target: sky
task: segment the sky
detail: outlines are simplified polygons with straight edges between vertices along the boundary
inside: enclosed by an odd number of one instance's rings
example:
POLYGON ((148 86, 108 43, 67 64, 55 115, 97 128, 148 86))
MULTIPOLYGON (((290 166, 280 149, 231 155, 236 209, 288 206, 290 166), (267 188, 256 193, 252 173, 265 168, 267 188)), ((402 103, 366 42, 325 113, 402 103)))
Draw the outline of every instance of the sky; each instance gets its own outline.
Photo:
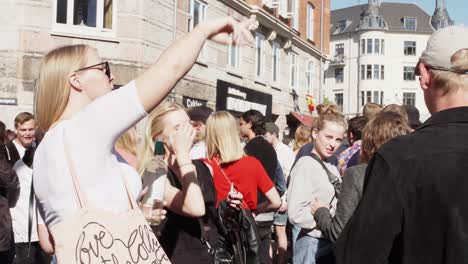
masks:
MULTIPOLYGON (((468 26, 468 0, 446 0, 448 12, 452 20, 454 20, 456 24, 462 24, 468 26)), ((433 14, 435 8, 435 4, 436 0, 383 0, 386 2, 394 2, 411 3, 415 3, 422 7, 429 15, 433 14)), ((364 4, 369 2, 366 0, 331 0, 331 4, 332 10, 351 6, 359 4, 364 4)))

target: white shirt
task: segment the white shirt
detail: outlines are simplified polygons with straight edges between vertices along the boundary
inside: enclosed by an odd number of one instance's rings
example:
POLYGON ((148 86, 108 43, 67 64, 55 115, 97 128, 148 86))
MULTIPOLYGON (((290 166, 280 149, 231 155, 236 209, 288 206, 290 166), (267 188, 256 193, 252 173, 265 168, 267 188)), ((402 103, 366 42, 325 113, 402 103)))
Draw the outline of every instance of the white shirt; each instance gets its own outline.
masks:
POLYGON ((141 179, 135 170, 124 169, 112 153, 112 149, 117 139, 132 126, 147 115, 137 94, 135 83, 133 81, 119 89, 109 93, 95 100, 70 119, 60 122, 46 133, 36 152, 34 160, 34 185, 37 201, 37 205, 47 226, 51 226, 73 215, 78 209, 78 205, 68 163, 65 158, 64 141, 67 145, 76 171, 78 184, 90 207, 103 209, 118 213, 129 209, 130 205, 127 197, 123 179, 125 178, 128 184, 130 194, 136 201, 141 190, 141 179))
POLYGON ((204 141, 200 141, 193 145, 190 151, 190 158, 193 160, 201 159, 206 158, 206 144, 204 141))
MULTIPOLYGON (((23 243, 28 242, 28 232, 29 210, 30 193, 32 178, 33 170, 30 168, 20 159, 15 164, 13 168, 16 172, 20 183, 20 193, 18 201, 15 207, 10 209, 12 221, 14 235, 14 239, 15 243, 23 243)), ((33 242, 38 241, 38 237, 36 225, 37 225, 37 216, 34 203, 33 205, 32 228, 31 241, 33 242)))
POLYGON ((284 175, 286 179, 289 177, 290 171, 294 162, 295 158, 294 151, 285 144, 280 141, 279 141, 275 148, 275 150, 277 154, 278 160, 282 168, 284 175))

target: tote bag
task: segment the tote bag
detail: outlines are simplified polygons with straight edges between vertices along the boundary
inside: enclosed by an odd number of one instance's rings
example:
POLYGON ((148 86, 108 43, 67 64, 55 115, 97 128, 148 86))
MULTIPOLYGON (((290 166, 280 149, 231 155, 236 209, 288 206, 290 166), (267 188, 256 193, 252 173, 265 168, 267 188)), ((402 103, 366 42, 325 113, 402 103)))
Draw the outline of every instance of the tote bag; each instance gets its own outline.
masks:
POLYGON ((157 264, 170 262, 139 208, 130 196, 125 178, 123 178, 130 209, 121 213, 113 213, 104 209, 92 208, 81 191, 76 173, 67 145, 64 143, 66 160, 73 180, 73 185, 79 210, 74 215, 51 227, 50 230, 55 243, 55 253, 58 264, 76 264, 107 263, 111 264, 124 263, 138 264, 143 263, 157 264))

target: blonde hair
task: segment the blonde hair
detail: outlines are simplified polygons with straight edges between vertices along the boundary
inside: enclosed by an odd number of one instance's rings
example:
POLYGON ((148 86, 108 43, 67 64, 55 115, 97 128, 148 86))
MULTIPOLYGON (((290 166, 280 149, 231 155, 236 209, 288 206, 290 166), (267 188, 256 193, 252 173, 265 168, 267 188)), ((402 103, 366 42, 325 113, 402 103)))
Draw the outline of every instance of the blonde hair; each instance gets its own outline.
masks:
POLYGON ((336 106, 332 105, 328 105, 323 108, 321 113, 317 119, 316 117, 314 128, 318 130, 316 131, 320 131, 324 129, 326 121, 327 122, 336 123, 343 126, 345 130, 346 130, 348 126, 346 121, 344 117, 341 113, 336 110, 336 106))
POLYGON ((164 101, 149 114, 146 125, 145 134, 142 147, 140 148, 138 157, 139 161, 138 166, 138 173, 142 176, 149 162, 153 156, 154 150, 154 139, 157 135, 161 134, 164 129, 164 121, 166 116, 170 113, 181 110, 186 110, 182 105, 172 102, 164 101))
POLYGON ((373 119, 382 109, 382 106, 379 105, 375 103, 366 103, 363 108, 363 116, 367 118, 369 120, 373 119))
POLYGON ((310 142, 311 142, 311 129, 309 126, 303 125, 301 125, 296 129, 295 134, 295 140, 293 148, 293 151, 295 151, 300 148, 304 145, 310 142))
POLYGON ((337 107, 336 105, 332 104, 320 104, 316 106, 317 113, 318 115, 322 115, 325 111, 329 111, 333 110, 337 112, 338 112, 337 107))
POLYGON ((382 111, 373 119, 368 123, 364 129, 361 147, 360 159, 362 163, 368 163, 376 151, 384 144, 393 138, 400 135, 404 135, 410 132, 407 120, 403 116, 398 113, 394 112, 386 112, 382 111))
POLYGON ((223 111, 214 112, 207 120, 206 125, 206 139, 205 139, 207 147, 207 158, 212 158, 218 155, 220 159, 220 163, 227 163, 239 160, 245 155, 241 145, 239 135, 239 127, 234 117, 229 112, 223 111))
POLYGON ((389 104, 383 108, 381 112, 391 112, 399 114, 407 121, 405 122, 409 122, 408 120, 408 116, 406 111, 403 107, 396 104, 389 104))
POLYGON ((136 147, 137 143, 136 136, 136 132, 135 128, 132 127, 120 137, 119 138, 115 144, 116 148, 122 149, 136 156, 137 154, 137 149, 136 147))
POLYGON ((434 86, 442 90, 446 94, 453 90, 462 89, 468 89, 468 73, 462 74, 456 72, 468 72, 468 49, 462 49, 457 52, 451 57, 451 63, 453 66, 449 69, 452 71, 446 71, 432 70, 433 76, 434 86))
POLYGON ((36 83, 35 106, 35 113, 36 119, 39 129, 45 132, 51 127, 53 123, 57 121, 63 113, 69 99, 70 91, 70 87, 69 78, 73 72, 82 67, 86 64, 86 53, 90 47, 86 45, 72 45, 57 48, 46 54, 41 63, 39 71, 39 76, 36 83))

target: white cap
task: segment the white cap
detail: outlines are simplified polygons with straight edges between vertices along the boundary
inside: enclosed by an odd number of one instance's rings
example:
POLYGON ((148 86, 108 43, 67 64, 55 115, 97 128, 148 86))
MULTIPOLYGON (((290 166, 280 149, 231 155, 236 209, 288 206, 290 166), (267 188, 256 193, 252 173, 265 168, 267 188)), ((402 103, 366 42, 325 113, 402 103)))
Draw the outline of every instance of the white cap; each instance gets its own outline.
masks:
MULTIPOLYGON (((450 26, 434 32, 427 42, 427 46, 420 58, 418 65, 422 62, 430 68, 443 71, 452 71, 451 57, 457 52, 463 49, 468 49, 468 27, 464 26, 450 26)), ((415 70, 416 75, 419 75, 419 67, 417 66, 415 70)), ((456 72, 461 74, 465 74, 468 72, 456 72)))

